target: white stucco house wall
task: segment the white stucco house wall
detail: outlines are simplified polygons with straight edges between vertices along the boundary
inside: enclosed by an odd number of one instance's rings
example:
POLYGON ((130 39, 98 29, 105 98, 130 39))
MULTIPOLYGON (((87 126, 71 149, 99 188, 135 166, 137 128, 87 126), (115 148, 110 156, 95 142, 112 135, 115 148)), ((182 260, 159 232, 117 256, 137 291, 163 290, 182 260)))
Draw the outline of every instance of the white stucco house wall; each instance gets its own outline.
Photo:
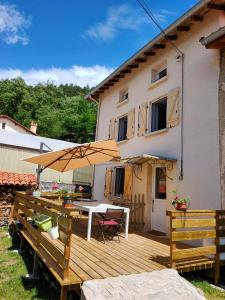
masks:
POLYGON ((165 210, 173 208, 171 203, 174 189, 181 195, 191 195, 191 209, 225 209, 224 192, 222 188, 221 163, 219 100, 219 85, 221 57, 219 49, 206 49, 199 41, 202 37, 207 36, 225 25, 224 1, 201 1, 196 5, 165 30, 166 36, 162 33, 157 36, 124 63, 94 89, 90 93, 87 97, 91 100, 96 100, 99 104, 99 109, 96 139, 100 140, 104 139, 113 138, 117 139, 122 158, 126 158, 126 163, 96 166, 94 180, 94 197, 102 201, 116 198, 129 198, 138 194, 143 194, 145 201, 144 221, 146 230, 168 231, 168 224, 165 210))
POLYGON ((10 117, 6 115, 0 115, 0 129, 2 130, 14 132, 23 133, 27 134, 36 135, 37 125, 36 123, 32 121, 30 127, 31 128, 28 128, 24 126, 15 120, 10 117))

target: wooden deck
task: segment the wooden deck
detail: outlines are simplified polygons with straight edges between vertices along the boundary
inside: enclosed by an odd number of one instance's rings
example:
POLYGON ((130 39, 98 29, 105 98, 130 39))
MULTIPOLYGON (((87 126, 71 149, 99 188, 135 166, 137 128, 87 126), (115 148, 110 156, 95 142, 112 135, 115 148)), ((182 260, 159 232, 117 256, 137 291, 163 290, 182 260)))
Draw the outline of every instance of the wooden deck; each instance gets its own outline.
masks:
MULTIPOLYGON (((86 220, 83 218, 81 222, 75 222, 73 227, 70 262, 70 267, 76 275, 81 279, 81 283, 87 280, 96 279, 146 272, 150 272, 156 270, 160 270, 165 268, 169 268, 170 258, 170 241, 165 237, 157 236, 146 233, 136 232, 130 232, 128 241, 121 237, 119 243, 116 239, 112 241, 108 241, 104 244, 98 235, 97 228, 93 228, 93 236, 90 242, 86 242, 86 220)), ((195 269, 208 268, 213 268, 213 260, 205 257, 200 257, 193 259, 183 260, 177 263, 177 267, 178 271, 183 272, 195 269)), ((177 245, 180 249, 187 248, 187 245, 181 244, 177 245)), ((55 245, 60 248, 59 242, 55 242, 55 245)))

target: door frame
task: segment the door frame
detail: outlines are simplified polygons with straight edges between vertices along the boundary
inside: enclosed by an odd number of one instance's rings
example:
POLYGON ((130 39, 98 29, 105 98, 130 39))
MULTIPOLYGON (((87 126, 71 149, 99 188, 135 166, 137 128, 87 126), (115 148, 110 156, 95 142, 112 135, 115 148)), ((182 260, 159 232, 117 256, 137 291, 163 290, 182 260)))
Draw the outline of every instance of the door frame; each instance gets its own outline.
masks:
MULTIPOLYGON (((155 202, 155 200, 165 201, 165 207, 166 205, 167 198, 165 199, 156 199, 155 196, 155 188, 156 172, 156 168, 166 168, 166 166, 162 166, 161 164, 155 164, 153 165, 152 166, 152 185, 151 202, 151 230, 155 230, 153 228, 154 224, 153 226, 153 217, 155 202)), ((167 179, 166 181, 166 189, 167 187, 167 179)), ((166 214, 165 216, 165 224, 166 222, 166 214)), ((166 232, 166 228, 165 226, 165 231, 163 232, 166 232)))

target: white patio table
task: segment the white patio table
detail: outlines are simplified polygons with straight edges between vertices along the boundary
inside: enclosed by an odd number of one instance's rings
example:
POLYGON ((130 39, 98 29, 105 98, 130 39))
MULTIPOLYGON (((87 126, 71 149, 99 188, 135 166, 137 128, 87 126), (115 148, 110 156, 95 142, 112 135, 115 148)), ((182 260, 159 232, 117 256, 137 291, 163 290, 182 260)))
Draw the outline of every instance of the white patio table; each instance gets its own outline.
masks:
POLYGON ((106 213, 106 212, 108 208, 117 209, 124 209, 124 213, 126 214, 125 225, 125 239, 128 239, 129 218, 129 212, 130 212, 129 208, 112 205, 110 204, 102 203, 98 201, 89 202, 87 201, 82 201, 82 198, 81 201, 74 201, 73 203, 77 209, 88 212, 88 220, 87 237, 87 241, 90 241, 91 237, 92 217, 93 213, 106 213))

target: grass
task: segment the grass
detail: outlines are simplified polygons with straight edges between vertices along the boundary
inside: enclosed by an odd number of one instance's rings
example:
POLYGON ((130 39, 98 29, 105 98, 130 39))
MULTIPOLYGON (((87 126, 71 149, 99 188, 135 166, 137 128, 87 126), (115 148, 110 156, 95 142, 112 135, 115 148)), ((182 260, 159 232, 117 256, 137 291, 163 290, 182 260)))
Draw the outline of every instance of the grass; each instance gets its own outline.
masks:
MULTIPOLYGON (((43 268, 41 276, 41 280, 32 280, 25 278, 26 273, 31 273, 33 260, 31 255, 28 254, 27 250, 23 256, 12 251, 19 248, 19 240, 16 241, 8 237, 8 229, 0 229, 0 300, 48 300, 53 299, 55 300, 59 298, 58 294, 55 289, 51 288, 49 283, 46 279, 48 273, 43 268)), ((212 300, 225 300, 225 292, 222 292, 212 287, 209 281, 205 279, 205 273, 196 273, 187 273, 184 277, 197 287, 203 291, 207 299, 212 300)), ((51 282, 55 282, 52 279, 51 282)))
POLYGON ((225 300, 225 292, 223 292, 211 286, 209 279, 207 279, 207 271, 204 271, 204 273, 201 272, 197 273, 198 272, 192 273, 187 273, 187 274, 183 276, 196 287, 200 289, 204 292, 205 297, 210 300, 225 300))
POLYGON ((20 254, 13 252, 13 249, 18 249, 19 247, 18 240, 16 241, 8 237, 7 233, 7 229, 0 229, 0 300, 27 300, 29 299, 36 300, 40 299, 45 300, 54 299, 58 299, 58 295, 54 289, 50 287, 49 281, 48 283, 47 280, 43 280, 43 275, 41 280, 32 280, 25 278, 26 273, 31 273, 32 265, 33 260, 31 255, 28 254, 28 250, 22 257, 20 254))

